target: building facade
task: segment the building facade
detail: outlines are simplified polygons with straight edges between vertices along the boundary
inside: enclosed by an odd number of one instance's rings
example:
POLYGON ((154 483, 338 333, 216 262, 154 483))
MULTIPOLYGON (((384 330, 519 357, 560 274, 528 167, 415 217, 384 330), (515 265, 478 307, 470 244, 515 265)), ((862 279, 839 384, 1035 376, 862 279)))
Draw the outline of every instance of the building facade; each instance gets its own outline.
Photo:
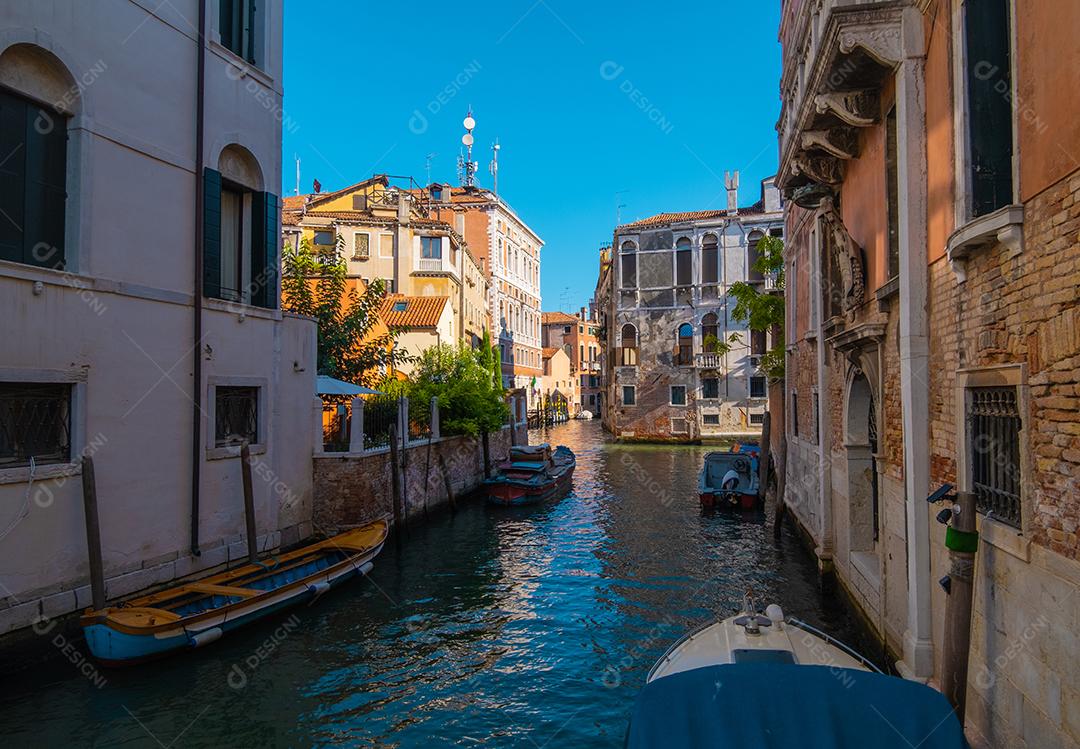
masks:
POLYGON ((758 367, 769 346, 768 335, 749 332, 747 325, 732 318, 735 302, 727 293, 734 282, 751 282, 767 290, 773 282, 753 269, 757 244, 764 235, 783 237, 782 201, 770 178, 762 183, 761 199, 751 207, 738 209, 737 176, 729 185, 729 209, 663 214, 617 227, 608 265, 600 268, 607 288, 598 290, 604 330, 603 382, 606 391, 601 410, 604 426, 618 439, 690 442, 760 434, 767 403, 767 379, 758 367))
POLYGON ((582 307, 576 315, 560 312, 542 312, 543 344, 545 348, 560 348, 566 351, 574 374, 576 399, 571 402, 571 413, 587 410, 597 414, 599 400, 602 396, 601 350, 599 325, 590 308, 582 307))
POLYGON ((786 373, 787 503, 827 572, 833 573, 894 656, 903 675, 935 682, 941 678, 947 591, 938 583, 949 571, 942 526, 928 509, 927 496, 947 484, 976 496, 979 528, 966 702, 966 729, 974 746, 1080 746, 1080 672, 1074 667, 1080 599, 1079 524, 1080 404, 1076 387, 1080 373, 1080 207, 1080 120, 1076 98, 1060 94, 1080 86, 1080 5, 1022 0, 857 3, 838 0, 787 0, 783 5, 779 184, 788 195, 786 258, 787 360, 786 373))
POLYGON ((280 312, 278 269, 282 123, 266 107, 280 111, 282 96, 282 3, 260 3, 243 30, 225 24, 241 3, 206 0, 204 44, 187 20, 200 18, 199 0, 177 0, 150 10, 142 4, 111 0, 90 4, 60 0, 5 4, 0 11, 0 149, 4 154, 0 214, 0 388, 0 634, 89 606, 88 557, 80 474, 84 455, 94 459, 106 593, 109 599, 212 568, 243 555, 245 524, 238 441, 249 441, 259 476, 273 476, 254 485, 259 549, 272 550, 311 535, 315 322, 280 312), (202 81, 197 76, 200 56, 206 65, 202 81))
POLYGON ((285 242, 293 247, 306 238, 315 249, 326 251, 341 246, 349 277, 362 280, 366 284, 376 277, 383 280, 388 293, 416 297, 445 297, 450 303, 451 331, 441 342, 475 347, 490 328, 488 310, 488 284, 482 263, 470 250, 463 237, 451 223, 433 217, 427 194, 423 191, 395 187, 384 174, 333 192, 286 197, 283 202, 282 220, 285 242))
POLYGON ((476 187, 454 187, 443 184, 433 184, 427 188, 433 217, 451 224, 466 240, 469 246, 484 265, 488 283, 488 307, 501 359, 504 387, 524 391, 530 407, 534 407, 540 394, 543 372, 541 330, 540 256, 543 243, 539 236, 525 224, 504 200, 488 190, 476 187))

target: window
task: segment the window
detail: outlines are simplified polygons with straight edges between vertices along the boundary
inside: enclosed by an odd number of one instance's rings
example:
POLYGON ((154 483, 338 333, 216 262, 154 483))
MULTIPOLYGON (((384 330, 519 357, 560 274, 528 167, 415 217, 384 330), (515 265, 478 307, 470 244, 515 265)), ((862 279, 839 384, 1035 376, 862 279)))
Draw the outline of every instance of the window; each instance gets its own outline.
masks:
POLYGON ((367 261, 370 256, 370 234, 358 232, 354 234, 354 247, 353 260, 367 261))
POLYGON ((972 488, 976 496, 976 506, 979 513, 990 514, 996 519, 1017 528, 1021 528, 1021 470, 1019 438, 1022 425, 1015 387, 978 387, 967 390, 967 442, 972 488))
MULTIPOLYGON (((223 178, 220 171, 207 168, 204 173, 203 296, 276 309, 279 301, 277 274, 279 266, 280 232, 279 226, 280 210, 278 196, 267 192, 260 192, 223 178)), ((250 155, 231 146, 226 149, 242 160, 251 159, 250 155)), ((258 168, 252 159, 248 168, 258 168)), ((333 244, 333 233, 329 242, 333 244)))
POLYGON ((747 258, 747 279, 750 281, 764 281, 764 275, 755 267, 760 255, 758 248, 759 243, 764 236, 759 232, 752 232, 748 239, 747 258))
POLYGON ((685 323, 679 326, 677 337, 676 366, 690 366, 693 362, 693 328, 689 323, 685 323))
POLYGON ((702 416, 703 424, 710 426, 719 426, 719 414, 705 414, 702 416))
POLYGON ((0 218, 0 259, 61 270, 65 267, 65 225, 67 126, 66 118, 53 110, 43 108, 28 100, 0 90, 0 218))
POLYGON ((989 214, 1011 203, 1013 199, 1013 92, 1011 68, 1011 45, 1010 0, 970 0, 965 4, 964 19, 967 101, 967 151, 970 158, 968 218, 989 214))
POLYGON ((674 434, 686 434, 688 431, 688 420, 684 417, 671 418, 671 432, 674 434))
POLYGON ((620 256, 622 288, 635 288, 637 285, 637 267, 636 246, 633 242, 627 242, 622 243, 620 256))
POLYGON ((622 402, 624 406, 632 406, 636 405, 636 387, 627 385, 622 387, 622 402))
POLYGON ((627 324, 623 326, 621 333, 621 366, 636 366, 638 362, 637 339, 637 335, 636 328, 631 324, 627 324))
POLYGON ((714 284, 718 282, 718 265, 719 261, 718 244, 717 236, 713 234, 709 234, 704 237, 702 245, 701 266, 701 279, 703 284, 714 284))
POLYGON ((333 231, 315 231, 314 234, 313 241, 314 245, 325 247, 331 247, 335 245, 335 236, 333 231))
POLYGON ((250 194, 243 191, 231 188, 223 184, 221 192, 221 241, 220 284, 221 298, 233 301, 243 301, 243 277, 246 270, 243 261, 244 257, 250 257, 251 247, 251 232, 248 218, 251 208, 250 194))
POLYGON ((707 353, 716 353, 719 343, 719 335, 718 318, 716 314, 710 312, 703 316, 701 326, 702 332, 703 350, 707 353))
POLYGON ((221 447, 240 444, 243 440, 255 445, 259 441, 258 404, 259 387, 239 386, 216 386, 215 391, 215 447, 221 447))
POLYGON ((255 0, 219 0, 220 6, 219 27, 222 45, 237 55, 252 63, 255 63, 254 44, 255 14, 255 0))
POLYGON ((396 293, 395 286, 395 282, 393 278, 384 278, 380 280, 382 280, 384 285, 385 292, 388 294, 396 293))
POLYGON ((421 248, 421 257, 428 259, 441 259, 442 255, 442 238, 433 236, 420 236, 421 248))
POLYGON ((791 415, 792 413, 791 422, 792 434, 795 438, 799 436, 798 395, 794 390, 791 394, 791 415))
POLYGON ((564 326, 563 334, 570 334, 571 332, 571 326, 567 325, 568 326, 564 326))
POLYGON ((39 465, 71 462, 71 384, 57 383, 1 382, 0 387, 0 468, 13 468, 29 466, 31 461, 39 465))
POLYGON ((394 303, 393 308, 394 312, 405 312, 408 306, 407 301, 399 301, 394 303))
POLYGON ((766 332, 762 330, 750 330, 750 354, 753 356, 760 356, 766 354, 766 345, 767 339, 766 332))
POLYGON ((392 258, 394 255, 394 236, 391 234, 380 234, 379 239, 379 256, 383 258, 392 258))
POLYGON ((888 253, 886 273, 888 279, 897 276, 899 271, 899 187, 898 164, 897 114, 895 106, 889 112, 886 117, 886 183, 888 234, 888 253))
POLYGON ((702 381, 702 397, 706 399, 715 399, 719 398, 719 382, 718 378, 704 378, 702 381))
POLYGON ((765 376, 751 376, 750 378, 749 389, 751 398, 763 398, 767 397, 767 381, 765 376))
POLYGON ((686 386, 682 385, 672 385, 670 388, 670 405, 677 406, 686 406, 686 386))
POLYGON ((675 285, 680 286, 687 286, 692 285, 692 252, 690 239, 684 237, 679 239, 676 244, 676 276, 675 285))
POLYGON ((764 413, 751 413, 749 416, 749 423, 752 425, 763 425, 764 421, 764 413))

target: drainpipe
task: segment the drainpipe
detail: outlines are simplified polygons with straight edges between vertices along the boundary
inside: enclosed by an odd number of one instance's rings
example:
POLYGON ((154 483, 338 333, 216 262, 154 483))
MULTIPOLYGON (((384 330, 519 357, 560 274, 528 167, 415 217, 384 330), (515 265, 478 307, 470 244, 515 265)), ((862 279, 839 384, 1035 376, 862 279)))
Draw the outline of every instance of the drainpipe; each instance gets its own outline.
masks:
POLYGON ((201 438, 202 414, 202 304, 203 291, 204 195, 203 182, 205 165, 204 160, 205 63, 206 15, 206 1, 199 3, 198 30, 196 113, 195 222, 193 320, 193 369, 191 467, 192 486, 191 493, 191 516, 190 549, 193 556, 201 556, 199 545, 199 518, 202 451, 201 438))

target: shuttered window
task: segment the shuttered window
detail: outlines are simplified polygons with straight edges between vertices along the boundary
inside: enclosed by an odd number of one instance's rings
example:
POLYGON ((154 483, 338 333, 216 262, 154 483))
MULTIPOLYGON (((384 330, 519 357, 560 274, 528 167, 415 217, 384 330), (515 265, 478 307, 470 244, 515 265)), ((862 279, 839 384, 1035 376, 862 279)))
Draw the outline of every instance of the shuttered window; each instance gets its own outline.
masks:
POLYGON ((1010 0, 966 0, 964 29, 966 38, 968 121, 968 133, 971 167, 970 181, 972 217, 986 215, 1011 203, 1013 198, 1013 117, 1012 108, 1010 0))
POLYGON ((280 232, 278 222, 280 206, 278 197, 271 193, 246 191, 231 184, 223 186, 220 172, 206 168, 204 175, 203 296, 274 309, 278 306, 278 273, 280 232))
POLYGON ((252 63, 255 63, 254 46, 255 8, 255 0, 219 0, 219 28, 222 45, 237 55, 252 63))
POLYGON ((0 259, 61 270, 65 267, 65 229, 67 122, 65 116, 4 90, 0 90, 0 259))

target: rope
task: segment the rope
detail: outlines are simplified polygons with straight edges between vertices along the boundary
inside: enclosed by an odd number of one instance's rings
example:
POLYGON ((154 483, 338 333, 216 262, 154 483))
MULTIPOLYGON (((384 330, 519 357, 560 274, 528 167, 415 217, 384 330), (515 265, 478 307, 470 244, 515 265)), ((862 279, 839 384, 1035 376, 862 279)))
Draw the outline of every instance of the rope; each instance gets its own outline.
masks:
POLYGON ((9 525, 0 534, 0 540, 6 537, 29 514, 30 504, 30 496, 36 472, 36 463, 34 457, 30 456, 29 475, 27 486, 24 496, 24 501, 17 515, 9 525))

